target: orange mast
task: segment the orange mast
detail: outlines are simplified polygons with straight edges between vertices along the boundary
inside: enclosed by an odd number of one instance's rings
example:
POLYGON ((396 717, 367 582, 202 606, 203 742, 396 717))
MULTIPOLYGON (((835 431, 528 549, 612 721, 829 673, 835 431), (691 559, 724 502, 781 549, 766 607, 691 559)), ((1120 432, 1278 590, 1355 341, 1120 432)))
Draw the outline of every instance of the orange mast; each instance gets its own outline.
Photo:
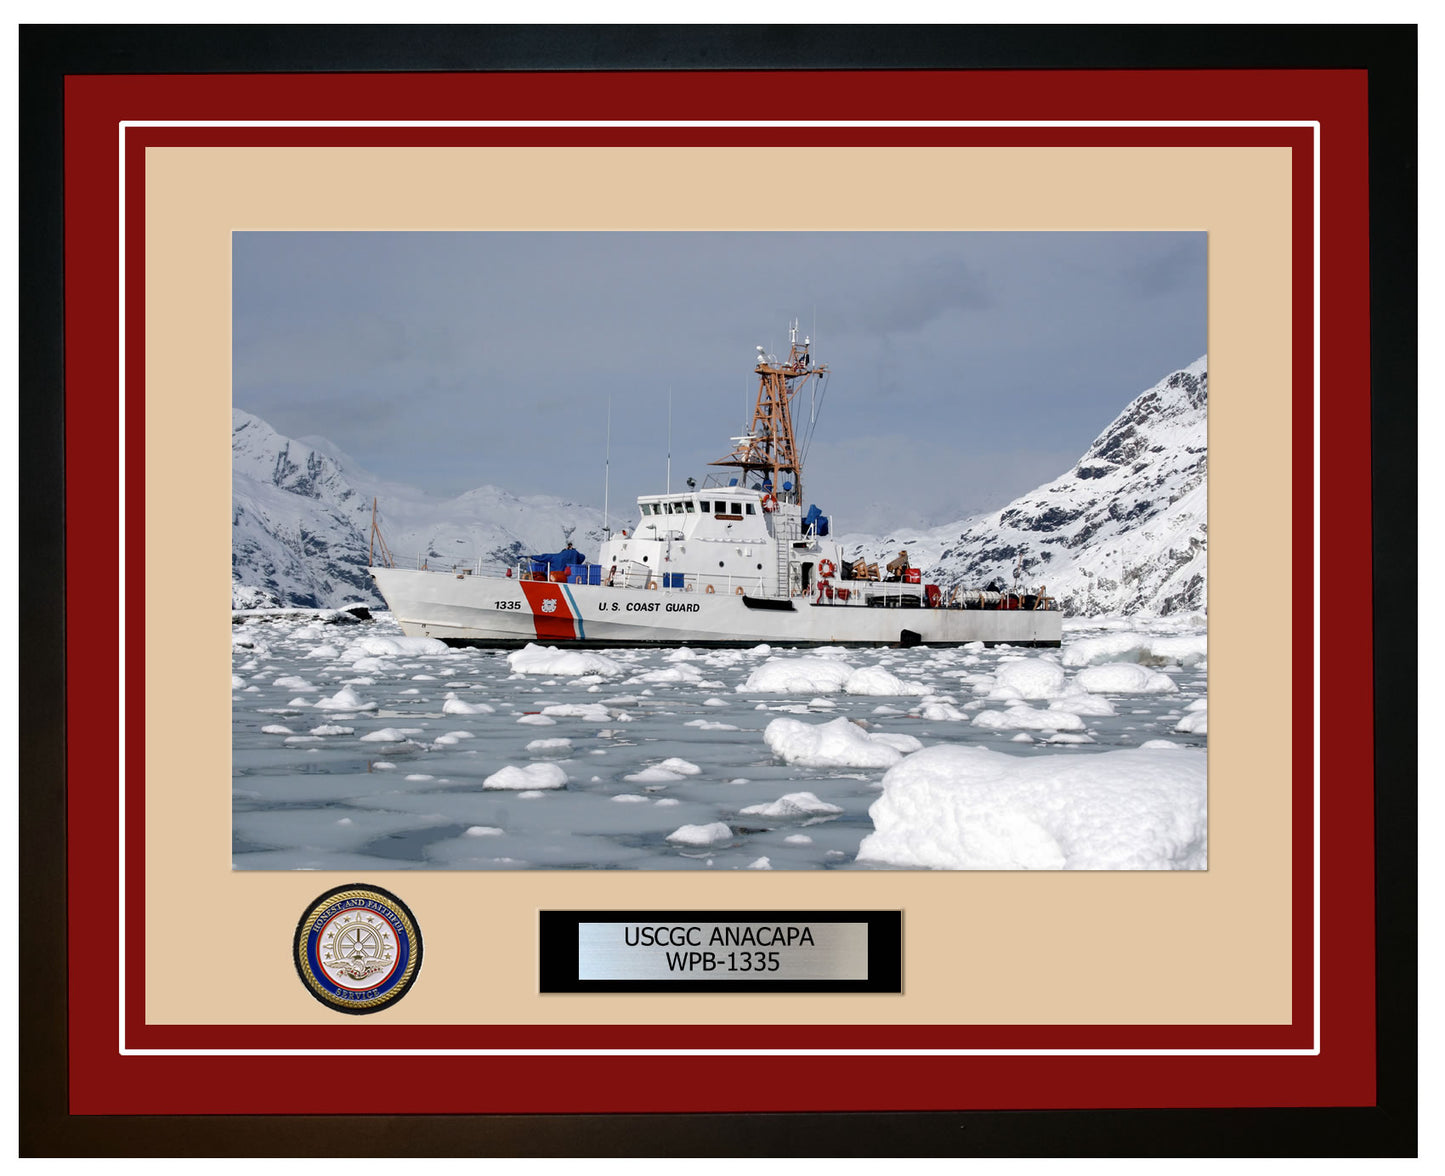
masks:
POLYGON ((796 319, 790 328, 790 348, 788 358, 781 362, 765 353, 760 345, 756 370, 760 378, 757 401, 751 426, 746 436, 734 439, 737 448, 726 457, 708 464, 720 466, 736 466, 746 472, 754 471, 766 474, 779 501, 802 503, 801 460, 797 450, 790 408, 791 400, 811 378, 827 374, 827 364, 813 365, 809 353, 810 339, 805 337, 800 347, 798 340, 798 327, 796 319), (785 491, 782 474, 792 473, 792 489, 785 491))

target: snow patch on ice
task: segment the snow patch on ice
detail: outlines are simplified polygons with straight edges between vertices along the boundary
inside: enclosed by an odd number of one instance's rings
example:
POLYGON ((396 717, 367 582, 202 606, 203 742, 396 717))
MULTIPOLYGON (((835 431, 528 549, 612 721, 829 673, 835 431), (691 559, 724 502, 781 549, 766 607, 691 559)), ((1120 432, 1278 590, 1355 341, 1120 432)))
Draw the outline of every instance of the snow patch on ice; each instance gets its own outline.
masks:
POLYGON ((908 758, 884 775, 882 796, 869 809, 876 830, 861 843, 857 858, 898 866, 949 869, 1204 869, 1207 863, 1206 755, 1194 750, 1119 750, 1068 758, 1027 758, 977 747, 950 745, 928 748, 908 758))
POLYGON ((337 694, 317 700, 314 705, 317 709, 355 712, 365 710, 375 710, 378 706, 374 701, 364 700, 353 690, 348 686, 344 686, 337 694))
MULTIPOLYGON (((1034 700, 1053 698, 1064 691, 1065 675, 1063 668, 1055 662, 1040 658, 1001 662, 995 673, 996 690, 1011 690, 1017 692, 1009 697, 1034 700)), ((996 693, 992 697, 1005 697, 996 693)))
POLYGON ((771 817, 787 817, 842 813, 844 808, 821 800, 813 792, 804 791, 787 794, 772 802, 753 805, 740 810, 741 815, 755 815, 771 817))
POLYGON ((685 824, 666 836, 666 840, 679 844, 699 846, 711 845, 731 839, 733 835, 731 828, 723 822, 714 822, 703 825, 685 824))
POLYGON ((1117 662, 1088 667, 1079 671, 1075 679, 1077 685, 1090 693, 1168 693, 1178 691, 1178 685, 1167 675, 1135 663, 1121 663, 1117 662))
POLYGON ((526 746, 525 751, 533 753, 543 753, 566 752, 572 748, 572 741, 567 738, 545 738, 530 741, 526 746))
POLYGON ((521 766, 508 765, 483 780, 483 788, 493 790, 537 791, 562 788, 566 782, 566 774, 560 766, 549 761, 521 766))
POLYGON ((556 648, 529 644, 522 649, 509 654, 507 659, 513 673, 545 675, 578 676, 593 674, 608 677, 623 674, 623 667, 612 659, 596 653, 573 651, 561 651, 556 648))
POLYGON ((1172 730, 1176 733, 1193 734, 1207 734, 1207 709, 1202 709, 1184 714, 1172 730))
POLYGON ((1005 711, 982 710, 973 717, 973 725, 986 729, 1007 730, 1082 730, 1084 726, 1083 720, 1076 714, 1069 711, 1055 710, 1038 710, 1025 704, 1019 704, 1005 711))
POLYGON ((469 703, 458 698, 455 692, 448 692, 442 708, 442 713, 463 715, 470 714, 488 714, 495 713, 495 708, 485 702, 469 703))
POLYGON ((902 760, 903 752, 891 743, 876 739, 861 727, 846 718, 841 717, 820 725, 812 725, 793 719, 781 718, 772 720, 764 732, 765 741, 774 754, 788 764, 821 767, 890 767, 902 760))

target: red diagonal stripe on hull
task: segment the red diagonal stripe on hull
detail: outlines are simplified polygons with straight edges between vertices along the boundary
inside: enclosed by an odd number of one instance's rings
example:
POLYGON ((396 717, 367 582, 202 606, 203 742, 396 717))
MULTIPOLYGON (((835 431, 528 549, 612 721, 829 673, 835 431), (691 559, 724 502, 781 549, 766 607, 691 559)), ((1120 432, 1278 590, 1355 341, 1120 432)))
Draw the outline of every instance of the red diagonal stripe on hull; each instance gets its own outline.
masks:
POLYGON ((537 637, 547 639, 576 639, 576 632, 573 614, 560 584, 544 581, 522 581, 521 585, 532 613, 537 637), (555 600, 555 612, 543 612, 543 601, 555 600))

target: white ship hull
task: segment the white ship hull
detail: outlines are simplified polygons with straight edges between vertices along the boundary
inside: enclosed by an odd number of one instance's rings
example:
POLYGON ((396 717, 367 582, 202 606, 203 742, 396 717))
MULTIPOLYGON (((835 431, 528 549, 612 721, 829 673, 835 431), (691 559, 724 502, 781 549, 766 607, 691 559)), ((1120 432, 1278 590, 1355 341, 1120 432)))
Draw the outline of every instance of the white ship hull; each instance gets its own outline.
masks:
POLYGON ((452 644, 519 646, 529 643, 616 646, 664 645, 749 646, 761 643, 792 645, 957 645, 978 641, 988 645, 1059 646, 1062 614, 1058 610, 935 608, 917 606, 918 592, 895 585, 853 582, 850 603, 817 602, 815 597, 753 601, 739 593, 612 587, 422 570, 375 567, 369 570, 405 635, 437 638, 452 644), (915 604, 904 607, 905 595, 915 604))

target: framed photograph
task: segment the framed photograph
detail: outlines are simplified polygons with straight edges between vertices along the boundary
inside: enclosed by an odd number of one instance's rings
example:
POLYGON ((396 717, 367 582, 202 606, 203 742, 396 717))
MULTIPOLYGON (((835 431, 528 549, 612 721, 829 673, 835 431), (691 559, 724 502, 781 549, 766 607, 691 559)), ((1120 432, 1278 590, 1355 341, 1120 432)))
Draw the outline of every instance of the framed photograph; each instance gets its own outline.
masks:
POLYGON ((1407 1154, 1414 1152, 1413 869, 1378 839, 1413 845, 1413 798, 1376 793, 1379 771, 1412 779, 1414 754, 1375 740, 1379 554, 1414 530, 1376 504, 1411 488, 1414 203, 1398 180, 1413 155, 1413 29, 1251 31, 1265 57, 1239 61, 1227 29, 1203 29, 1182 58, 1162 30, 994 29, 986 52, 951 28, 801 30, 667 29, 668 69, 612 29, 397 30, 291 30, 285 56, 263 30, 168 30, 95 33, 117 73, 75 29, 24 29, 24 330, 22 516, 50 571, 22 570, 22 883, 24 1148, 32 1154, 177 1152, 201 1129, 217 1153, 323 1154, 362 1115, 422 1154, 832 1151, 1407 1154), (336 1083, 336 1068, 365 1062, 388 1080, 336 1083), (626 1127, 635 1114, 658 1115, 647 1143, 626 1127), (1101 1128, 1127 1110, 1127 1139, 1101 1128))

